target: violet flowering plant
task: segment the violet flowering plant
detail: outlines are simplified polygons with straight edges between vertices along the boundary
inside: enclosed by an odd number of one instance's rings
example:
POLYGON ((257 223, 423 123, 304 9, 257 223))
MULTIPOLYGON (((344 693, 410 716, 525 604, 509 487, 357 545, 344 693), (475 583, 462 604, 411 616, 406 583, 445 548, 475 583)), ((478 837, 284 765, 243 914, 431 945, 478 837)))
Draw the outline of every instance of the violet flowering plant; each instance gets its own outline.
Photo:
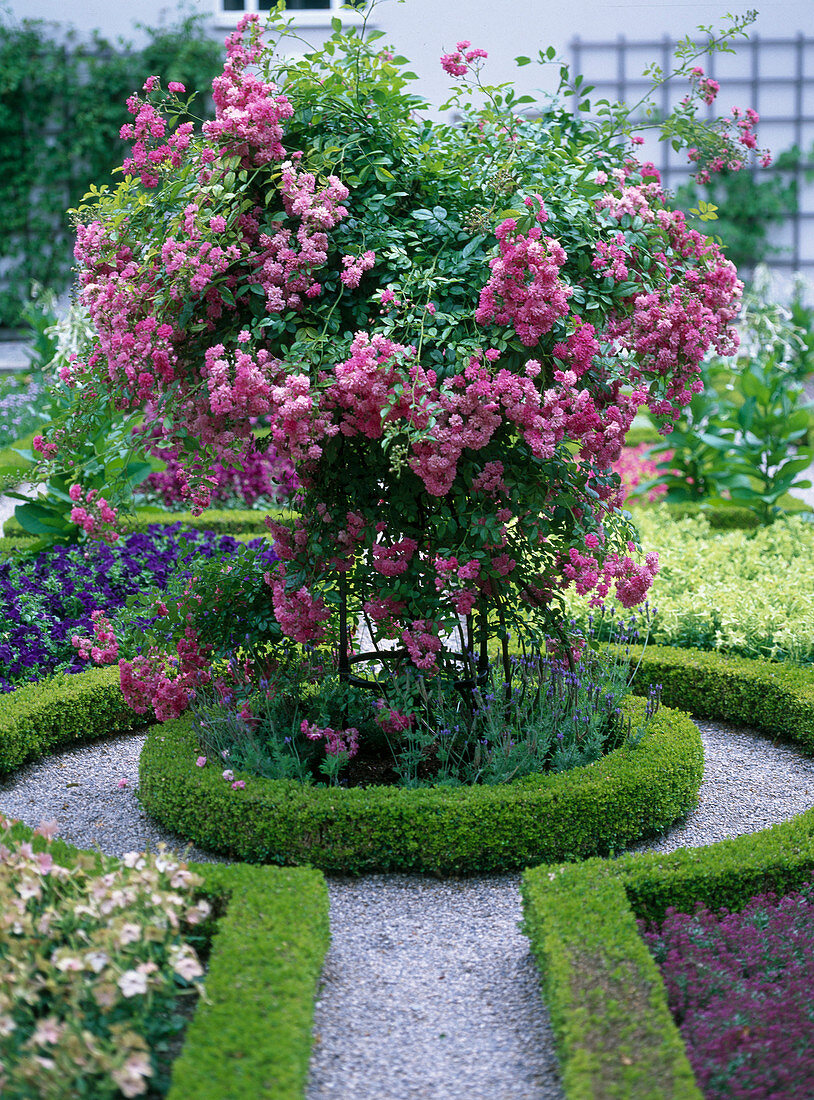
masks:
MULTIPOLYGON (((637 561, 635 534, 621 512, 622 492, 612 468, 637 409, 647 406, 666 428, 700 386, 698 367, 708 348, 731 354, 741 283, 716 245, 668 207, 655 167, 637 162, 610 125, 603 138, 555 101, 536 104, 532 115, 510 87, 478 84, 479 106, 461 84, 455 125, 426 120, 426 104, 408 92, 406 61, 379 45, 380 32, 337 29, 324 48, 299 57, 275 56, 254 16, 246 16, 228 39, 225 68, 212 87, 217 116, 197 134, 186 124, 170 129, 180 101, 151 78, 127 103, 132 119, 122 130, 134 143, 121 184, 99 192, 77 212, 78 293, 97 331, 88 353, 63 370, 63 379, 147 415, 190 471, 185 492, 199 511, 211 499, 213 463, 236 463, 249 447, 271 446, 292 465, 301 489, 294 529, 269 521, 280 561, 264 573, 269 605, 283 634, 298 644, 337 646, 340 677, 352 683, 351 665, 367 660, 428 673, 454 669, 461 683, 487 676, 489 638, 500 635, 506 680, 510 628, 540 647, 547 635, 564 634, 560 597, 570 585, 600 605, 613 591, 626 608, 643 601, 658 566, 655 552, 637 561), (360 615, 367 623, 373 649, 354 653, 350 634, 360 615), (271 430, 262 445, 252 438, 252 417, 266 416, 271 430)), ((456 64, 462 81, 486 63, 485 51, 460 42, 456 64)), ((70 446, 70 425, 42 449, 70 446)))
MULTIPOLYGON (((231 567, 236 573, 245 559, 254 573, 274 563, 274 553, 264 539, 245 546, 230 536, 216 536, 208 532, 180 531, 179 525, 150 527, 147 532, 127 534, 113 546, 98 542, 68 546, 58 545, 37 553, 16 554, 0 563, 0 692, 10 691, 21 684, 62 671, 72 673, 84 670, 91 663, 108 663, 137 656, 140 644, 148 644, 165 620, 161 605, 163 601, 169 633, 175 629, 171 614, 192 576, 201 577, 214 560, 220 575, 231 567)), ((211 634, 210 621, 225 631, 210 600, 212 615, 202 616, 204 629, 211 634)))
POLYGON ((640 923, 640 930, 662 973, 671 1011, 681 1031, 697 1083, 707 1099, 768 1100, 810 1095, 814 1086, 814 1044, 811 1031, 811 989, 814 971, 811 937, 814 890, 810 882, 782 898, 770 893, 753 897, 740 912, 714 912, 699 903, 692 915, 669 909, 660 927, 640 923))

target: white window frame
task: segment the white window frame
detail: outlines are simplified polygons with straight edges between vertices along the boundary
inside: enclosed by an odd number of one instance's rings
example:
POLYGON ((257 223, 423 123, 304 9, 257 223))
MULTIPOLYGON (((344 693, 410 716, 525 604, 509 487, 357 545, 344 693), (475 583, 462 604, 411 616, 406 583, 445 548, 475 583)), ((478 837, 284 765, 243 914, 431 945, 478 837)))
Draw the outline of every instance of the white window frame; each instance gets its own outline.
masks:
MULTIPOLYGON (((292 19, 294 26, 309 28, 330 28, 332 18, 339 17, 345 25, 362 25, 365 16, 361 11, 341 10, 344 0, 330 0, 330 7, 323 9, 300 9, 287 12, 287 17, 292 19)), ((247 14, 258 13, 263 20, 269 13, 259 9, 258 0, 244 0, 244 11, 228 11, 223 9, 223 0, 214 0, 215 11, 214 16, 215 26, 219 28, 233 28, 247 14)))

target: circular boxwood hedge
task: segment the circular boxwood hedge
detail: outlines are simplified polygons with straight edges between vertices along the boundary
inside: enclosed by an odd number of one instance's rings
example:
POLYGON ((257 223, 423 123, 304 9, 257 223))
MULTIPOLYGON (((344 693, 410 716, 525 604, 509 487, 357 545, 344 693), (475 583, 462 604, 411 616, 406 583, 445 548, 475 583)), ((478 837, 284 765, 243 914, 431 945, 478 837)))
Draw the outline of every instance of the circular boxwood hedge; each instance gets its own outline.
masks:
MULTIPOLYGON (((698 731, 686 715, 661 708, 651 732, 637 749, 621 749, 589 767, 555 776, 532 776, 507 786, 432 790, 304 788, 294 782, 272 782, 244 776, 246 788, 234 792, 216 767, 196 768, 197 747, 190 723, 184 720, 153 727, 142 755, 140 796, 147 811, 188 840, 247 861, 316 865, 334 871, 410 870, 442 874, 509 870, 536 863, 557 862, 616 851, 651 832, 663 830, 694 806, 702 775, 703 755, 698 731)), ((814 669, 729 657, 703 651, 649 646, 639 664, 637 682, 643 690, 651 679, 663 683, 665 702, 713 718, 751 724, 770 734, 794 739, 808 752, 814 751, 814 669)), ((105 668, 28 685, 4 697, 0 723, 0 773, 8 773, 25 761, 71 742, 139 727, 145 721, 127 708, 119 690, 117 668, 105 668)), ((644 701, 631 701, 631 717, 636 721, 644 701)))
MULTIPOLYGON (((506 871, 542 862, 580 859, 624 848, 637 839, 664 829, 695 806, 703 772, 703 751, 698 730, 686 715, 664 708, 637 749, 621 748, 594 764, 555 775, 533 775, 506 785, 447 788, 368 787, 362 788, 309 787, 292 780, 268 780, 237 772, 235 777, 245 780, 245 789, 235 790, 222 777, 221 766, 196 766, 199 749, 191 721, 186 717, 151 728, 140 759, 139 798, 147 812, 165 826, 206 849, 248 862, 313 865, 327 871, 354 873, 396 871, 448 874, 506 871)), ((627 707, 634 724, 641 718, 645 700, 632 699, 627 707)))

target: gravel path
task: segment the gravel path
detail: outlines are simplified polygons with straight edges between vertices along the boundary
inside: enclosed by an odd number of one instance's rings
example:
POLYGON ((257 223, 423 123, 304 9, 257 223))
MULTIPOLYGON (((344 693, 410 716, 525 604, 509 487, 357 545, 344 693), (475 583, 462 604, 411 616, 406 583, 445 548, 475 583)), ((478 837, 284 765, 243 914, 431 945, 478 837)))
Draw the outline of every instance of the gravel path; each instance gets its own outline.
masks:
MULTIPOLYGON (((356 879, 329 879, 332 937, 316 1009, 315 1041, 307 1099, 353 1096, 354 1100, 560 1100, 562 1096, 548 1020, 527 943, 520 933, 519 875, 441 881, 406 875, 379 875, 356 879)), ((56 817, 65 840, 116 855, 164 840, 173 850, 185 851, 184 841, 155 826, 142 812, 134 795, 143 735, 132 734, 75 748, 24 768, 0 786, 0 810, 32 825, 56 817)), ((636 846, 666 851, 760 830, 814 805, 814 761, 787 744, 773 743, 751 730, 699 721, 707 756, 699 808, 664 838, 636 846)), ((192 847, 189 859, 217 859, 192 847)))

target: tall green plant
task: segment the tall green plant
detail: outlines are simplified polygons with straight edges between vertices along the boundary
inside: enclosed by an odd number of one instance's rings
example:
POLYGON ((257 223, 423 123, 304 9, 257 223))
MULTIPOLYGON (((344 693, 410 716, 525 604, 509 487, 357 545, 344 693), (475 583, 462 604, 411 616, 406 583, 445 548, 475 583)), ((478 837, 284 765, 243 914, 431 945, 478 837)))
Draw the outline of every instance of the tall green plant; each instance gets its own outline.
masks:
POLYGON ((814 448, 805 445, 814 407, 806 402, 799 376, 806 349, 805 332, 797 327, 789 310, 768 299, 765 273, 758 272, 755 288, 747 299, 741 321, 741 346, 734 364, 712 355, 702 366, 703 390, 694 397, 665 441, 647 452, 651 455, 667 454, 658 477, 638 486, 637 495, 644 495, 656 485, 667 487, 666 502, 697 500, 720 506, 747 506, 766 524, 784 512, 805 509, 803 502, 788 499, 789 490, 810 488, 811 483, 800 476, 814 460, 814 448))

